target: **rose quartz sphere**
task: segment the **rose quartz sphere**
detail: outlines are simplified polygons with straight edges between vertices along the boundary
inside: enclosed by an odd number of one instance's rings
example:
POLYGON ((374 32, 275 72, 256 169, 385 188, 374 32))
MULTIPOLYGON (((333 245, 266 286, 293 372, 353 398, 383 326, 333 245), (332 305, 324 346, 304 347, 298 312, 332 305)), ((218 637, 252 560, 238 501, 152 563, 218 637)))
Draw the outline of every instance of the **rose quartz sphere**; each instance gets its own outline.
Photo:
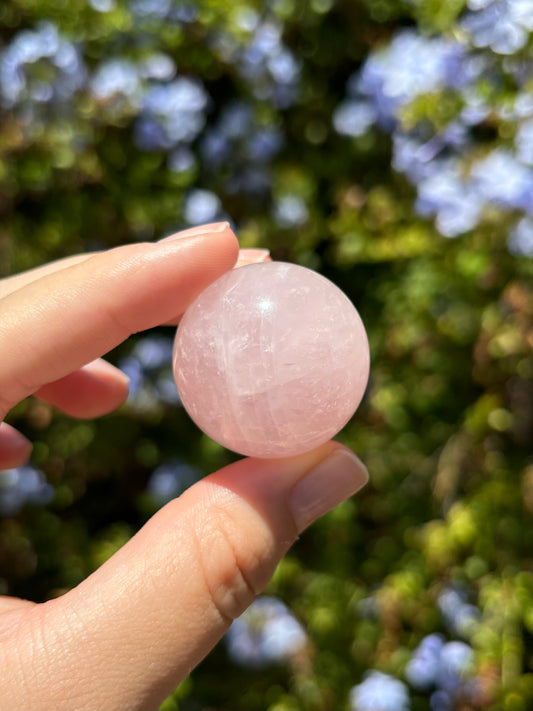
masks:
POLYGON ((192 303, 180 323, 175 342, 173 363, 175 379, 183 405, 197 425, 211 438, 228 448, 242 454, 264 458, 275 458, 299 454, 320 445, 336 434, 350 419, 362 399, 369 375, 369 348, 364 326, 355 308, 343 292, 326 278, 307 268, 282 262, 267 262, 244 266, 227 273, 212 284, 192 303))

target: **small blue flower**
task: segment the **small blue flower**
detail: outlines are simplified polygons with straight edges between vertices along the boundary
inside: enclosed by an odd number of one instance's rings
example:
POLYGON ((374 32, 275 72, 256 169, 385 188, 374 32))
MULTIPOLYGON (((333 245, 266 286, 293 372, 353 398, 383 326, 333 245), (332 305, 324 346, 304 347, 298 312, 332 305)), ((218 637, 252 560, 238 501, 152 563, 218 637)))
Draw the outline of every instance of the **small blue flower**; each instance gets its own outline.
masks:
POLYGON ((441 653, 444 645, 444 640, 442 636, 437 634, 433 634, 424 638, 415 650, 411 659, 406 669, 406 677, 410 684, 417 689, 423 691, 431 690, 436 683, 439 671, 441 653))
POLYGON ((148 482, 147 489, 149 494, 158 506, 162 506, 178 496, 195 483, 203 476, 203 472, 199 469, 180 460, 172 460, 157 467, 152 474, 148 482))
POLYGON ((474 659, 474 654, 472 649, 468 644, 458 641, 452 641, 445 644, 441 650, 437 681, 437 685, 444 690, 451 692, 456 692, 470 673, 474 659))
POLYGON ((409 693, 405 684, 392 676, 372 669, 365 677, 361 683, 351 689, 350 694, 350 705, 351 711, 409 711, 410 707, 409 693))
POLYGON ((172 362, 172 356, 173 342, 171 338, 164 336, 153 336, 149 335, 137 341, 130 355, 140 363, 141 367, 147 370, 153 370, 158 369, 172 362))
POLYGON ((148 89, 143 97, 142 110, 137 122, 135 135, 138 146, 146 150, 151 150, 156 148, 168 149, 182 142, 190 143, 201 131, 205 123, 205 112, 207 108, 208 98, 204 88, 199 82, 188 77, 178 77, 172 81, 160 84, 155 84, 148 89))
POLYGON ((488 103, 486 98, 480 93, 476 87, 473 86, 468 88, 462 93, 462 97, 464 105, 460 113, 460 119, 468 126, 474 126, 481 123, 489 116, 491 108, 488 103))
POLYGON ((372 53, 366 61, 358 78, 349 80, 349 92, 353 98, 362 95, 372 98, 379 120, 385 128, 392 128, 395 124, 399 108, 407 104, 420 95, 439 90, 447 86, 459 86, 469 80, 474 66, 466 62, 466 50, 459 44, 441 37, 425 38, 413 30, 405 30, 396 34, 388 45, 380 50, 372 53))
POLYGON ((129 378, 129 396, 130 398, 136 395, 142 387, 144 379, 143 369, 141 364, 137 358, 129 356, 119 361, 118 366, 121 371, 129 378))
POLYGON ((161 19, 167 16, 171 7, 171 0, 132 0, 129 6, 129 8, 133 15, 142 18, 157 18, 161 19))
POLYGON ((262 668, 274 663, 284 662, 297 653, 306 645, 307 639, 304 629, 284 604, 274 597, 263 596, 256 599, 248 609, 238 618, 233 622, 225 637, 228 654, 233 661, 243 667, 256 668, 262 668))
POLYGON ((219 198, 211 191, 199 189, 196 189, 189 192, 185 198, 183 210, 183 216, 185 221, 191 225, 213 222, 221 214, 221 203, 219 198))
POLYGON ((97 100, 107 100, 118 94, 125 96, 138 103, 141 97, 141 78, 138 66, 133 62, 129 60, 121 58, 112 58, 104 61, 97 68, 90 82, 90 90, 97 100))
POLYGON ((466 635, 479 620, 481 616, 479 609, 469 603, 464 592, 458 588, 448 588, 440 594, 437 604, 447 627, 452 634, 466 635))
POLYGON ((211 129, 204 133, 201 142, 200 150, 202 157, 209 168, 213 169, 221 166, 230 154, 231 150, 231 145, 226 136, 216 129, 211 129))
POLYGON ((453 711, 454 705, 454 700, 452 696, 446 691, 439 689, 432 694, 430 698, 430 705, 432 711, 453 711))
POLYGON ((458 164, 454 161, 433 162, 433 171, 428 177, 421 180, 418 186, 418 197, 416 203, 416 208, 419 213, 424 216, 436 215, 436 226, 445 237, 455 237, 475 227, 479 222, 484 205, 484 201, 478 193, 472 190, 470 185, 462 175, 458 164))
POLYGON ((274 216, 277 222, 284 228, 291 228, 299 226, 303 224, 307 221, 309 214, 307 206, 302 198, 296 195, 283 195, 275 202, 274 209, 274 216))
POLYGON ((517 154, 517 158, 523 163, 528 165, 533 166, 533 119, 529 119, 521 124, 515 137, 515 142, 517 154))
POLYGON ((471 176, 475 190, 485 201, 501 205, 508 208, 515 209, 533 210, 533 206, 531 198, 533 194, 533 170, 523 165, 508 151, 502 148, 498 148, 490 153, 473 167, 471 176))
POLYGON ((280 151, 283 144, 283 139, 281 133, 275 128, 268 127, 253 131, 246 143, 246 153, 249 160, 253 162, 259 162, 264 163, 269 161, 280 151))
POLYGON ((0 54, 0 101, 7 109, 33 102, 44 104, 55 102, 65 102, 71 99, 72 95, 83 86, 86 78, 86 70, 78 50, 72 43, 60 34, 56 26, 50 21, 37 23, 34 30, 25 30, 15 35, 10 44, 6 46, 0 54), (33 65, 45 63, 52 76, 45 81, 35 76, 33 65))
POLYGON ((182 405, 173 374, 173 372, 169 369, 159 374, 155 381, 155 390, 160 401, 168 405, 178 406, 182 405))
POLYGON ((353 136, 361 136, 370 128, 377 118, 377 113, 371 102, 364 100, 352 100, 348 99, 341 103, 334 112, 333 119, 333 124, 336 130, 339 134, 353 136))
POLYGON ((191 150, 190 150, 184 146, 180 146, 168 156, 168 166, 170 170, 176 173, 184 173, 195 168, 196 164, 196 160, 194 155, 191 150))
POLYGON ((168 81, 174 78, 177 69, 176 64, 170 56, 162 52, 158 52, 150 55, 144 60, 140 66, 140 73, 143 78, 161 81, 168 81))
POLYGON ((509 249, 512 254, 533 258, 533 220, 529 217, 523 217, 511 230, 508 243, 509 249))
POLYGON ((98 12, 105 13, 109 12, 115 8, 115 0, 89 0, 89 3, 92 8, 98 12))
POLYGON ((242 101, 234 101, 227 105, 221 112, 217 127, 219 132, 229 139, 234 139, 239 138, 248 133, 252 125, 253 116, 251 107, 242 101))
POLYGON ((8 516, 17 514, 26 504, 31 504, 41 506, 48 504, 53 499, 54 489, 47 481, 43 472, 29 464, 16 468, 0 472, 0 515, 8 516))
POLYGON ((533 30, 533 16, 530 0, 493 0, 489 2, 482 0, 473 0, 467 4, 472 12, 466 15, 461 25, 469 34, 473 45, 480 48, 489 47, 498 54, 507 55, 514 54, 525 46, 529 37, 529 32, 533 30))
POLYGON ((281 27, 279 23, 270 19, 254 25, 250 42, 240 49, 235 47, 231 54, 235 55, 232 60, 236 65, 240 73, 250 84, 254 95, 260 100, 270 100, 279 108, 286 108, 294 102, 299 92, 299 83, 301 72, 301 64, 288 47, 282 42, 281 27))
POLYGON ((293 55, 287 48, 283 47, 276 53, 268 58, 267 65, 269 71, 274 81, 280 84, 293 84, 298 80, 301 68, 300 64, 293 55))

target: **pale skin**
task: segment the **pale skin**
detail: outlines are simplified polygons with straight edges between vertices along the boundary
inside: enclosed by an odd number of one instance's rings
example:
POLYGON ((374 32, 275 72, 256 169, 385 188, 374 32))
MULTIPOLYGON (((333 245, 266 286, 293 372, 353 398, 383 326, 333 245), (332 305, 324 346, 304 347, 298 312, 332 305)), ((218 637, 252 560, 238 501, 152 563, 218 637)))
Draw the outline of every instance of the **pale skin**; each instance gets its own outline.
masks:
MULTIPOLYGON (((241 613, 268 582, 278 562, 301 532, 319 516, 361 488, 368 481, 365 468, 353 453, 338 443, 330 441, 310 453, 280 460, 243 459, 205 478, 159 511, 119 552, 76 588, 59 598, 41 604, 0 596, 0 711, 30 711, 155 709, 222 637, 232 620, 241 613)), ((0 282, 0 421, 21 400, 33 394, 75 417, 93 418, 111 411, 124 402, 129 388, 126 377, 101 357, 132 334, 162 324, 176 324, 192 299, 216 278, 234 266, 239 256, 237 240, 226 224, 206 225, 157 243, 128 245, 106 252, 69 258, 0 282)), ((0 425, 0 471, 26 462, 32 445, 5 422, 0 425)))

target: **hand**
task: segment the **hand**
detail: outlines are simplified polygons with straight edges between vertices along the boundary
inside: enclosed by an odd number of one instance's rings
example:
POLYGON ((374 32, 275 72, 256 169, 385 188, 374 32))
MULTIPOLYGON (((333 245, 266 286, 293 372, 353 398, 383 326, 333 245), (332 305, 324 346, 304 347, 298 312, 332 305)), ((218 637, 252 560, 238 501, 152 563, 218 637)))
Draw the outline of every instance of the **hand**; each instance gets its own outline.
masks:
MULTIPOLYGON (((307 454, 280 460, 243 459, 206 478, 164 507, 114 556, 73 591, 42 604, 0 597, 0 710, 57 711, 64 709, 155 709, 224 634, 232 620, 244 611, 271 576, 275 566, 301 531, 318 517, 366 484, 367 472, 356 456, 338 443, 330 442, 307 454)), ((99 358, 133 333, 164 323, 176 323, 193 298, 217 277, 233 267, 239 254, 236 238, 225 223, 195 229, 154 244, 129 245, 98 254, 71 258, 4 281, 0 286, 0 421, 19 400, 33 394, 76 416, 93 417, 115 409, 127 396, 127 380, 117 369, 99 358)), ((28 456, 31 444, 4 423, 0 427, 0 469, 18 465, 28 456)))

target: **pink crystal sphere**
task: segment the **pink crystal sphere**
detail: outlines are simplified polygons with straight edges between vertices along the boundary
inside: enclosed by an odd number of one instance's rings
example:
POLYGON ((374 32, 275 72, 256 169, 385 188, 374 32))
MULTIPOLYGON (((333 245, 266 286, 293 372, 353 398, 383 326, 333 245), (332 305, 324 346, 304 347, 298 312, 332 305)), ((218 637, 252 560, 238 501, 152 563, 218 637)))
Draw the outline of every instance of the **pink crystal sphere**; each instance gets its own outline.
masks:
POLYGON ((175 341, 173 364, 177 387, 184 406, 194 421, 208 436, 230 449, 245 455, 267 458, 290 456, 312 449, 334 436, 350 419, 362 399, 369 375, 369 348, 364 326, 355 308, 343 292, 326 278, 307 268, 282 262, 267 262, 244 266, 227 273, 212 284, 192 303, 181 321, 175 341))

